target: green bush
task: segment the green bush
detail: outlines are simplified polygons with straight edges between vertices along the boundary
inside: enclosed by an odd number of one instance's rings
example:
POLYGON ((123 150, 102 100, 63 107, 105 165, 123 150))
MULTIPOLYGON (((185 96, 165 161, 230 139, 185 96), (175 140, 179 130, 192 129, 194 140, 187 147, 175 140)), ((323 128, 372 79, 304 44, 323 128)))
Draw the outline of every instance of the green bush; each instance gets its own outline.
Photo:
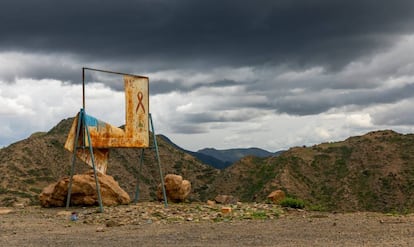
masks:
POLYGON ((280 203, 281 206, 286 207, 299 209, 303 209, 305 206, 305 204, 303 200, 292 198, 286 197, 288 198, 283 199, 280 203))
POLYGON ((267 212, 261 211, 255 211, 257 212, 253 212, 252 215, 253 219, 267 219, 268 217, 266 213, 267 212))
POLYGON ((312 211, 319 211, 324 212, 322 211, 327 211, 327 209, 322 205, 318 204, 316 205, 312 205, 308 206, 308 209, 312 211))

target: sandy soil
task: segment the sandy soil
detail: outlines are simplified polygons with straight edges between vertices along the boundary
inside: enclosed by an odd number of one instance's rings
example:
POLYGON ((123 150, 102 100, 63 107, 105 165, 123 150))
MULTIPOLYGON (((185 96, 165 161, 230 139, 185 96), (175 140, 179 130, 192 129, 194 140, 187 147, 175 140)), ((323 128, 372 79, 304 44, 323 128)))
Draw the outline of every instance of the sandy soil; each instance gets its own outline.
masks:
POLYGON ((414 242, 414 215, 390 215, 366 212, 352 213, 332 213, 310 212, 302 210, 284 210, 274 206, 254 204, 232 206, 232 213, 222 213, 220 204, 211 206, 199 204, 170 204, 166 209, 162 204, 152 203, 139 203, 135 205, 105 208, 103 213, 98 213, 96 208, 70 208, 69 212, 62 208, 47 209, 34 206, 28 207, 0 208, 0 246, 412 246, 414 242), (70 220, 72 211, 76 211, 78 219, 74 221, 70 220))

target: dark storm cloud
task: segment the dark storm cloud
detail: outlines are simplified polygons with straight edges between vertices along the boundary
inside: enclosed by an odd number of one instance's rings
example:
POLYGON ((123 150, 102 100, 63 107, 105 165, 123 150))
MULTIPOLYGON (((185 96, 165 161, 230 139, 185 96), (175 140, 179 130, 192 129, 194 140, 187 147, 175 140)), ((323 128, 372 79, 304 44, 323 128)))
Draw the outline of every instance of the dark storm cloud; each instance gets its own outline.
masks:
POLYGON ((196 134, 207 133, 208 131, 208 129, 203 126, 191 124, 180 124, 176 123, 170 125, 171 130, 175 133, 184 134, 196 134))
POLYGON ((318 114, 329 110, 336 107, 349 106, 355 105, 360 108, 376 104, 383 104, 394 103, 405 99, 412 98, 414 94, 414 84, 410 84, 402 87, 387 89, 381 89, 360 91, 338 92, 326 92, 322 91, 318 93, 311 93, 307 94, 306 92, 300 95, 295 95, 282 97, 273 101, 273 105, 278 112, 300 115, 305 115, 318 114))
POLYGON ((133 68, 158 70, 164 68, 220 66, 222 65, 235 66, 266 64, 289 64, 293 66, 311 66, 319 64, 327 68, 336 69, 361 56, 369 54, 390 44, 395 36, 412 30, 414 2, 410 0, 380 1, 369 0, 349 1, 321 0, 311 1, 307 0, 299 1, 290 0, 274 1, 199 1, 195 0, 175 1, 164 0, 142 1, 125 0, 115 1, 78 0, 66 1, 40 0, 41 1, 3 0, 0 4, 0 50, 10 50, 49 53, 68 53, 80 56, 86 64, 98 61, 107 63, 134 62, 133 68))
POLYGON ((230 80, 221 80, 208 83, 201 83, 188 86, 184 85, 182 81, 172 81, 172 82, 164 80, 151 80, 150 83, 150 91, 151 95, 155 95, 160 94, 169 93, 173 91, 186 92, 188 92, 199 89, 203 87, 209 87, 224 88, 230 86, 243 85, 243 83, 230 80))
POLYGON ((218 122, 241 122, 250 120, 256 117, 260 116, 260 113, 256 111, 249 111, 241 110, 237 112, 208 112, 198 113, 186 114, 185 117, 186 121, 193 123, 197 123, 218 122))

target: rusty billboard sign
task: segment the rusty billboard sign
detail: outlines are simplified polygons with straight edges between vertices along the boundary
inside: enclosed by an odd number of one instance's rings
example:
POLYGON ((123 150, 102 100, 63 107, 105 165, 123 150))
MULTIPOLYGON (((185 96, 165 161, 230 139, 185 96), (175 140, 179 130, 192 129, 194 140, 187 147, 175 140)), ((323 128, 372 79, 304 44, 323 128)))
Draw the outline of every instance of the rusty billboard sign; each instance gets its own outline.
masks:
MULTIPOLYGON (((120 148, 124 147, 145 148, 149 147, 149 80, 147 77, 128 75, 124 75, 123 79, 124 81, 126 109, 126 120, 124 128, 116 127, 108 123, 102 121, 92 116, 85 114, 85 123, 90 135, 90 141, 92 144, 96 168, 101 173, 106 173, 109 153, 109 148, 120 148)), ((65 148, 74 153, 75 143, 79 121, 79 113, 73 122, 65 144, 65 148)), ((93 166, 89 150, 85 149, 79 149, 75 151, 77 156, 91 167, 93 166)), ((90 145, 86 133, 79 133, 77 146, 89 147, 90 145)))

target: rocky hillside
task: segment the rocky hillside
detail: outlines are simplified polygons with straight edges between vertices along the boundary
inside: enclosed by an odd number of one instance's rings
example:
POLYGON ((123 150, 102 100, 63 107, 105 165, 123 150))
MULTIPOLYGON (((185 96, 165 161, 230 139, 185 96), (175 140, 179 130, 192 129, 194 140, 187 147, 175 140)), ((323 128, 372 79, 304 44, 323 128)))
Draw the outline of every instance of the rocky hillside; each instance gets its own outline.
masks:
MULTIPOLYGON (((352 137, 340 142, 325 143, 309 147, 294 147, 278 156, 263 158, 251 156, 243 158, 224 170, 219 170, 203 164, 199 160, 178 148, 163 138, 157 137, 164 174, 173 173, 181 175, 192 183, 191 201, 203 201, 214 198, 218 194, 236 195, 242 202, 265 202, 268 194, 275 189, 283 189, 289 196, 304 200, 308 208, 320 210, 345 211, 414 212, 414 134, 403 135, 389 130, 372 132, 362 136, 352 137)), ((36 204, 38 195, 45 186, 56 181, 61 177, 69 175, 72 155, 63 148, 72 119, 65 119, 47 133, 35 133, 29 138, 0 149, 0 207, 24 201, 36 204)), ((133 199, 137 182, 139 178, 141 188, 140 201, 148 201, 155 200, 155 194, 160 178, 154 150, 146 148, 141 176, 138 178, 140 149, 112 149, 110 153, 108 174, 113 176, 133 199)), ((85 164, 78 162, 76 166, 77 174, 89 169, 85 164)))
POLYGON ((243 201, 257 200, 256 201, 266 200, 266 195, 276 189, 281 189, 291 196, 305 200, 310 208, 322 210, 335 210, 354 211, 358 210, 392 212, 414 212, 414 140, 414 134, 403 135, 392 131, 375 131, 362 136, 352 137, 342 142, 326 143, 309 147, 295 147, 277 157, 264 158, 250 157, 245 158, 225 170, 216 182, 219 193, 238 195, 243 201), (231 186, 220 186, 226 184, 231 186))
MULTIPOLYGON (((72 154, 63 148, 66 137, 73 119, 65 119, 47 133, 36 133, 26 139, 13 144, 0 150, 0 166, 1 170, 0 177, 0 206, 11 205, 17 202, 26 202, 37 203, 37 196, 46 185, 56 181, 63 176, 68 176, 70 172, 72 154)), ((190 200, 205 200, 214 196, 209 194, 211 190, 210 185, 219 171, 207 165, 203 164, 193 157, 169 145, 161 138, 157 138, 164 175, 170 173, 176 173, 191 181, 193 190, 190 200)), ((133 198, 138 175, 140 149, 120 149, 111 149, 107 173, 115 178, 123 189, 133 198)), ((144 156, 144 162, 140 178, 140 201, 154 200, 157 186, 160 182, 160 177, 154 149, 146 149, 144 156)), ((81 173, 90 168, 79 161, 76 165, 76 173, 81 173)))

